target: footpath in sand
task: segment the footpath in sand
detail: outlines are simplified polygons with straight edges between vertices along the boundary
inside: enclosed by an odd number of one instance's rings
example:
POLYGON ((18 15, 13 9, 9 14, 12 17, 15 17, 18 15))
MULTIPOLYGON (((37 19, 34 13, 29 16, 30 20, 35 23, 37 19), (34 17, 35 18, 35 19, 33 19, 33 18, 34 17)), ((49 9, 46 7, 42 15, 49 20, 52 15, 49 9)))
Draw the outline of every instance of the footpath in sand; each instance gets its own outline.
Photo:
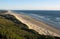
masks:
POLYGON ((7 14, 9 14, 13 15, 20 21, 25 24, 31 29, 32 29, 36 31, 40 34, 49 35, 56 36, 60 37, 60 30, 50 26, 51 25, 48 25, 44 23, 33 18, 29 16, 23 14, 19 14, 11 12, 7 12, 7 14))

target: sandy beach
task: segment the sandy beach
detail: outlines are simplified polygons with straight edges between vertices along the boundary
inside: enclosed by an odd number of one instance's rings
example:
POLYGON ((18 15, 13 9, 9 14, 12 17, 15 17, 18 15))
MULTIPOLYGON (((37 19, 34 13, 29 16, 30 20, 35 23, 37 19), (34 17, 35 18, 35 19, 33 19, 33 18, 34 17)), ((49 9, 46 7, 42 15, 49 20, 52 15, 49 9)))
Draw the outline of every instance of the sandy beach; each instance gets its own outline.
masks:
POLYGON ((25 24, 30 28, 28 29, 32 29, 36 31, 40 34, 49 35, 56 36, 60 37, 60 30, 50 26, 50 25, 44 23, 33 18, 29 16, 23 14, 19 14, 12 12, 8 12, 5 14, 10 14, 15 16, 18 20, 25 24))

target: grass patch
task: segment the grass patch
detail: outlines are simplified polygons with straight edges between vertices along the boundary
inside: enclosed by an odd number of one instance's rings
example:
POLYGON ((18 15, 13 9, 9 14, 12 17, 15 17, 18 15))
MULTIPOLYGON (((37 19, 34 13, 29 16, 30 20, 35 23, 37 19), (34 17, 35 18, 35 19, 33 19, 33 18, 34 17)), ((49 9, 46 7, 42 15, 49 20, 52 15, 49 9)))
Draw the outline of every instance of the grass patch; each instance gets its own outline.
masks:
POLYGON ((0 15, 0 39, 60 39, 59 37, 48 36, 37 34, 39 33, 33 30, 28 28, 28 26, 18 21, 14 16, 10 15, 0 15))

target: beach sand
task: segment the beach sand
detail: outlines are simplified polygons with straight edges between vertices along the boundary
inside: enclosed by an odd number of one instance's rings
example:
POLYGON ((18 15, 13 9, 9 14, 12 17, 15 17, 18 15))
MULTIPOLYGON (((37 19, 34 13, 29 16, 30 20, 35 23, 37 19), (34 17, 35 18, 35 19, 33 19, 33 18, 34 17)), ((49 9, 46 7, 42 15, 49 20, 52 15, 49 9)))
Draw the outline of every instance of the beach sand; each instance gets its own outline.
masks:
POLYGON ((50 25, 44 23, 33 18, 29 16, 23 14, 19 14, 12 12, 8 12, 5 14, 10 14, 15 16, 19 21, 25 24, 30 28, 28 29, 32 29, 36 31, 40 34, 48 35, 60 37, 60 30, 50 26, 50 25))

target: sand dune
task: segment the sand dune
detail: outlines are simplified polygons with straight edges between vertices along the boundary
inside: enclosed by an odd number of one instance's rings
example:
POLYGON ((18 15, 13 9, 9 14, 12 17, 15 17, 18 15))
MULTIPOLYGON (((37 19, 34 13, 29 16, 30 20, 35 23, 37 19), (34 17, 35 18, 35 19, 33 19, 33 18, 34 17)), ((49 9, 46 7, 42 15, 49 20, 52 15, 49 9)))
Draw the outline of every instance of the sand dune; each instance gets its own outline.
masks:
POLYGON ((28 25, 29 28, 34 30, 38 32, 40 34, 49 35, 56 36, 60 37, 60 30, 50 26, 50 25, 44 23, 33 18, 29 16, 22 14, 17 14, 13 12, 9 12, 11 11, 7 12, 6 14, 10 14, 15 16, 18 20, 27 25, 28 25))

